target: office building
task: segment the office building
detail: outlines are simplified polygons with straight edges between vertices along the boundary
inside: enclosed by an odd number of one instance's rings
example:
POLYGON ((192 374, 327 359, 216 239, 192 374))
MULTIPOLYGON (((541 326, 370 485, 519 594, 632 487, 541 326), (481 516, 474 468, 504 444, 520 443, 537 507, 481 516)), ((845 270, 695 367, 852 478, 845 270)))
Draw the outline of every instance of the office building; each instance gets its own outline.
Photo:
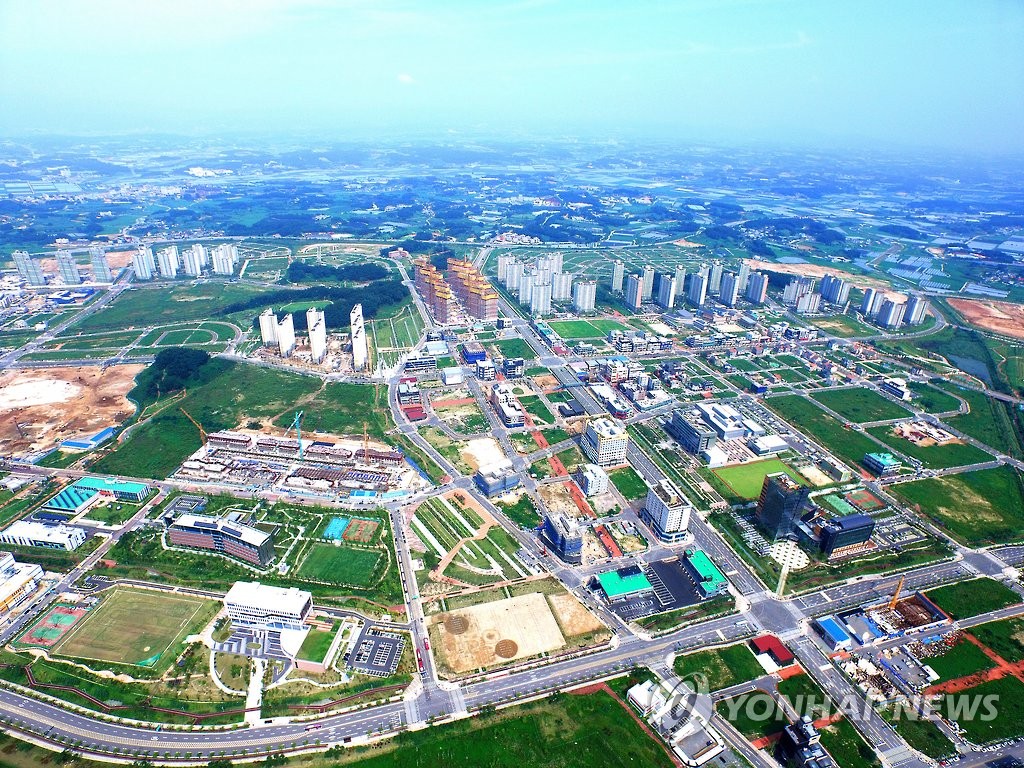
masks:
POLYGON ((9 526, 4 530, 0 532, 0 544, 15 546, 35 547, 49 549, 60 549, 71 551, 82 545, 86 541, 87 535, 84 530, 60 524, 52 525, 26 519, 22 519, 9 526))
POLYGON ((708 281, 706 276, 698 273, 690 276, 690 283, 687 292, 687 299, 690 304, 695 307, 702 307, 705 303, 708 290, 708 281))
POLYGON ((324 313, 313 306, 306 311, 307 331, 311 353, 311 359, 314 364, 321 364, 326 357, 327 347, 327 334, 324 313))
POLYGON ((825 275, 822 280, 820 288, 822 297, 825 301, 835 305, 843 305, 847 302, 851 285, 846 281, 831 275, 825 275))
POLYGON ((907 384, 906 379, 893 377, 884 379, 879 387, 880 390, 897 398, 904 401, 910 401, 912 397, 912 393, 907 384))
POLYGON ((643 266, 642 271, 642 281, 643 279, 642 295, 644 300, 648 301, 652 299, 655 270, 653 266, 648 264, 643 266))
POLYGON ((879 326, 886 328, 898 328, 903 322, 904 317, 907 305, 902 302, 896 302, 886 297, 883 301, 879 310, 876 321, 879 326))
POLYGON ((278 324, 277 315, 269 308, 263 311, 259 317, 259 324, 261 335, 261 341, 264 347, 277 346, 278 338, 277 332, 278 324))
POLYGON ((500 494, 519 486, 521 481, 519 475, 515 472, 511 462, 507 459, 500 459, 489 464, 481 466, 474 475, 474 482, 480 491, 489 497, 500 494))
POLYGON ((174 244, 157 252, 157 260, 159 271, 161 276, 168 279, 172 279, 176 277, 180 264, 178 249, 174 244))
POLYGON ((45 278, 40 266, 39 262, 32 258, 29 253, 23 250, 18 250, 13 252, 12 257, 15 265, 20 276, 31 285, 38 286, 42 286, 46 284, 45 278))
POLYGON ((559 514, 549 514, 544 517, 541 530, 542 537, 559 558, 570 564, 580 564, 582 560, 583 536, 581 527, 575 520, 559 514))
POLYGON ((620 260, 613 261, 611 280, 611 289, 613 293, 621 292, 623 289, 624 274, 625 264, 620 260))
POLYGON ((294 350, 296 341, 294 331, 293 316, 289 312, 277 325, 277 338, 280 355, 285 358, 290 357, 294 350))
POLYGON ((592 464, 583 464, 578 469, 576 475, 576 480, 577 484, 587 497, 594 496, 608 491, 609 487, 609 479, 607 473, 599 466, 592 464))
POLYGON ((272 535, 263 531, 224 519, 187 513, 179 516, 169 527, 167 533, 168 542, 174 545, 207 550, 242 560, 260 567, 266 567, 275 557, 272 535))
POLYGON ((224 275, 232 275, 238 260, 237 247, 233 244, 222 244, 215 247, 212 254, 212 270, 215 274, 224 275))
POLYGON ((670 421, 666 423, 665 428, 670 435, 681 444, 685 450, 698 456, 711 448, 717 443, 718 435, 702 417, 698 411, 687 409, 674 411, 670 421))
POLYGON ((256 582, 236 582, 224 597, 224 604, 233 628, 254 630, 258 632, 305 629, 305 621, 312 608, 312 597, 310 593, 294 587, 286 588, 266 586, 256 582))
POLYGON ((596 295, 597 283, 592 280, 584 280, 574 283, 572 290, 572 297, 573 309, 579 313, 585 313, 594 311, 596 306, 596 295))
POLYGON ((666 309, 673 309, 675 301, 677 286, 674 275, 664 274, 661 277, 657 295, 657 304, 666 309))
POLYGON ((723 266, 719 263, 715 263, 710 268, 708 275, 708 291, 712 293, 716 293, 720 291, 721 280, 723 273, 723 266))
POLYGON ((7 552, 0 552, 0 618, 4 617, 23 601, 35 593, 43 574, 42 568, 37 564, 24 564, 16 562, 12 554, 7 552))
POLYGON ((737 275, 732 272, 725 272, 722 277, 720 286, 719 299, 722 304, 728 307, 735 307, 739 294, 739 283, 737 275))
POLYGON ((516 427, 525 425, 525 414, 514 393, 514 389, 508 382, 499 382, 492 388, 491 397, 491 402, 496 412, 506 427, 516 427))
POLYGON ((202 256, 205 251, 200 245, 193 245, 185 250, 183 254, 183 270, 185 274, 191 277, 197 277, 201 276, 203 271, 202 256))
POLYGON ((844 550, 861 545, 869 541, 873 533, 875 522, 870 516, 862 514, 854 514, 834 520, 823 526, 821 533, 820 548, 826 558, 842 555, 844 550))
POLYGON ((785 726, 775 746, 774 757, 780 765, 796 768, 835 768, 836 764, 820 743, 820 735, 809 716, 805 716, 796 722, 785 726))
POLYGON ((363 313, 361 304, 356 304, 350 312, 350 331, 353 361, 353 370, 358 371, 363 370, 367 367, 368 351, 363 313))
POLYGON ((777 539, 790 535, 794 530, 809 495, 810 489, 798 483, 783 471, 767 475, 764 479, 755 514, 758 523, 770 538, 777 539))
POLYGON ((505 358, 502 363, 503 375, 507 378, 522 378, 525 374, 525 358, 505 358))
POLYGON ((590 458, 592 462, 602 467, 617 466, 625 463, 629 440, 625 428, 609 418, 597 418, 588 424, 581 443, 585 454, 590 458))
POLYGON ((104 252, 102 248, 96 247, 90 248, 90 262, 93 278, 93 282, 102 283, 113 283, 113 278, 112 273, 104 252))
POLYGON ((923 296, 915 295, 909 298, 904 315, 904 321, 906 325, 913 326, 921 324, 925 317, 929 307, 928 301, 923 296))
POLYGON ((878 313, 885 298, 884 293, 873 288, 866 288, 864 293, 860 308, 860 313, 868 318, 872 318, 878 313))
POLYGON ((669 479, 664 479, 649 489, 641 515, 641 519, 648 524, 661 541, 669 543, 677 542, 685 538, 691 513, 693 508, 675 485, 669 479))
POLYGON ((76 285, 82 282, 81 274, 74 256, 69 250, 59 250, 56 256, 58 271, 63 282, 67 285, 76 285))
POLYGON ((765 303, 769 284, 769 279, 767 273, 756 272, 750 273, 745 294, 745 298, 752 303, 760 305, 765 303))
POLYGON ((136 278, 142 280, 152 280, 156 267, 152 250, 149 246, 145 246, 137 250, 133 255, 133 267, 136 278))
POLYGON ((703 599, 708 599, 728 593, 728 581, 724 575, 704 551, 693 548, 687 548, 681 560, 682 564, 703 599))
POLYGON ((552 275, 551 281, 552 291, 552 300, 557 302, 569 300, 572 294, 573 281, 572 274, 563 272, 557 272, 552 275))
POLYGON ((639 274, 631 274, 626 278, 625 293, 625 302, 628 307, 637 312, 641 311, 643 300, 643 277, 639 274))
POLYGON ((535 317, 546 315, 551 313, 552 296, 552 283, 543 283, 545 284, 534 285, 532 290, 529 304, 531 315, 535 317))
POLYGON ((874 452, 863 455, 862 463, 867 469, 880 477, 884 477, 897 474, 902 466, 902 462, 897 458, 891 454, 886 452, 874 452))
POLYGON ((727 440, 749 437, 756 437, 765 434, 765 428, 755 420, 746 416, 730 404, 726 403, 697 403, 693 407, 704 421, 717 433, 720 439, 727 440))

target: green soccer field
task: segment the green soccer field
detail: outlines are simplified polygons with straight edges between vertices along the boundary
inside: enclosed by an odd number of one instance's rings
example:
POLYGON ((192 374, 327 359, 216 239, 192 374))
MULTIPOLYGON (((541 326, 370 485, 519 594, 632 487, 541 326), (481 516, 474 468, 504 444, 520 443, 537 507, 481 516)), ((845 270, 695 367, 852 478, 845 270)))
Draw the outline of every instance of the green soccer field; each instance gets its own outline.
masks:
POLYGON ((105 596, 55 648, 60 655, 136 666, 161 667, 171 662, 178 654, 181 642, 187 635, 200 632, 221 607, 215 601, 145 590, 117 589, 105 596))
POLYGON ((371 584, 381 553, 376 551, 318 542, 313 544, 298 570, 298 575, 309 579, 331 583, 365 587, 371 584))
POLYGON ((799 483, 806 485, 805 481, 782 461, 778 459, 770 459, 761 461, 720 468, 713 471, 722 480, 729 485, 738 496, 748 499, 758 498, 762 488, 765 476, 783 471, 799 483))

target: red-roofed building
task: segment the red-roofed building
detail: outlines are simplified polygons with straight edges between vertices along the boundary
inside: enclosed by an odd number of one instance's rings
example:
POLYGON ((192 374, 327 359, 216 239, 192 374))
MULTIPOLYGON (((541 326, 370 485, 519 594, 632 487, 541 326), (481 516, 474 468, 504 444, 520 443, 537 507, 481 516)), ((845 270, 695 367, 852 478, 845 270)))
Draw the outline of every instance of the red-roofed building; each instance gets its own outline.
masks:
POLYGON ((751 643, 756 653, 759 654, 765 653, 772 657, 775 662, 781 666, 785 666, 793 662, 795 658, 792 652, 784 646, 778 638, 772 635, 766 634, 753 639, 751 643))

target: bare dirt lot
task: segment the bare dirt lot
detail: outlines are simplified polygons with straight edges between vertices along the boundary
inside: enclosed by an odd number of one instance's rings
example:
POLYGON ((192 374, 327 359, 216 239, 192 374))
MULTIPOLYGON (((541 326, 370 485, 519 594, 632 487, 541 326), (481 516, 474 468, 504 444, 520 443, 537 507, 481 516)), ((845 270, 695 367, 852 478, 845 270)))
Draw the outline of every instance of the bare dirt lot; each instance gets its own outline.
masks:
POLYGON ((56 441, 93 435, 104 427, 119 424, 134 413, 134 405, 125 398, 134 385, 134 378, 145 366, 127 365, 102 369, 98 367, 60 368, 7 372, 0 375, 0 453, 11 454, 48 448, 56 441))
POLYGON ((448 667, 457 674, 558 649, 565 645, 565 641, 544 595, 539 593, 530 594, 482 604, 444 613, 433 619, 438 625, 441 649, 448 667))
POLYGON ((808 263, 791 264, 761 261, 756 259, 747 259, 746 263, 754 270, 767 270, 785 274, 818 278, 830 274, 848 281, 858 288, 864 288, 869 287, 884 290, 887 297, 904 301, 908 298, 905 294, 893 291, 888 284, 878 279, 855 274, 834 268, 808 263))
POLYGON ((1013 338, 1024 339, 1024 306, 1008 302, 989 300, 982 300, 951 298, 947 302, 964 317, 967 322, 983 329, 993 331, 1013 338))
POLYGON ((566 636, 575 636, 587 634, 604 628, 600 620, 584 607, 577 598, 570 594, 548 595, 548 599, 566 636))

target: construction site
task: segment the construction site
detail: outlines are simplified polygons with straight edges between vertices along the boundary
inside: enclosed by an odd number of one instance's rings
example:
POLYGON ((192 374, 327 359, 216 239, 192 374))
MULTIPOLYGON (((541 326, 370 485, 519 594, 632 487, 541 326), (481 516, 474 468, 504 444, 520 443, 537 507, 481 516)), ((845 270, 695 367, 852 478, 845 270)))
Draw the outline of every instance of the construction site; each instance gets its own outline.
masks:
POLYGON ((363 439, 341 439, 328 435, 302 435, 301 426, 302 411, 297 413, 291 427, 282 434, 269 434, 264 431, 220 431, 209 434, 183 410, 200 432, 204 444, 178 468, 173 477, 185 480, 264 489, 273 488, 284 493, 319 496, 333 499, 350 500, 357 505, 398 498, 428 485, 427 481, 405 461, 404 455, 388 446, 370 440, 364 431, 363 439))
POLYGON ((472 262, 449 258, 447 262, 447 277, 424 256, 414 260, 414 284, 417 291, 439 325, 462 323, 468 318, 495 322, 498 314, 498 295, 488 280, 472 262))

